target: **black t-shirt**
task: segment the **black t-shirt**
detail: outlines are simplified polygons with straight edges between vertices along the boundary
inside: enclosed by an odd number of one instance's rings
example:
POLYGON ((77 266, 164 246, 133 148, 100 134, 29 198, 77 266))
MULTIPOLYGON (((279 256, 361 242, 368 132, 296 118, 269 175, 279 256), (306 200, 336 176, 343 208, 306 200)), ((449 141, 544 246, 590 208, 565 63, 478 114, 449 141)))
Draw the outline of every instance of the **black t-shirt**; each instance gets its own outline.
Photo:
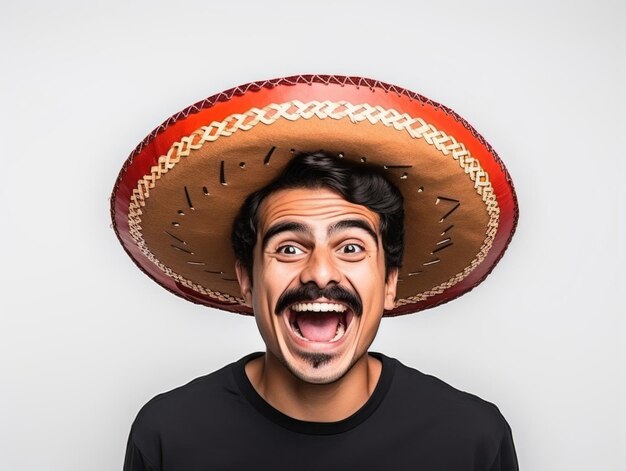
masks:
POLYGON ((407 367, 381 354, 371 354, 382 361, 382 373, 374 392, 364 406, 351 416, 338 422, 322 423, 299 421, 283 414, 264 401, 254 389, 245 373, 245 364, 261 353, 256 353, 174 390, 155 397, 141 409, 131 429, 124 467, 124 471, 189 471, 265 469, 272 470, 333 470, 516 471, 518 467, 510 427, 495 406, 475 396, 455 389, 438 379, 407 367))

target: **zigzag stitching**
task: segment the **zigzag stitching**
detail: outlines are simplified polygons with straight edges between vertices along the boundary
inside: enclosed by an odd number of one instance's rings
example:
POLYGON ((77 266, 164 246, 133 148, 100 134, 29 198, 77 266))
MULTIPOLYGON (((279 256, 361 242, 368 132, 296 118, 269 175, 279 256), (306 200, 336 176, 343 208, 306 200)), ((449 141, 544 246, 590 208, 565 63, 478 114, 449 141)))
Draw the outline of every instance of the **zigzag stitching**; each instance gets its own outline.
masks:
POLYGON ((180 158, 189 156, 192 149, 199 149, 207 142, 212 142, 222 136, 226 137, 231 135, 239 129, 249 130, 259 123, 269 125, 282 118, 294 121, 301 118, 310 120, 314 115, 320 119, 341 119, 347 116, 354 124, 366 120, 373 124, 380 122, 384 125, 400 131, 405 130, 412 138, 422 138, 446 156, 452 152, 452 156, 474 183, 474 187, 485 202, 490 216, 486 238, 477 255, 463 271, 438 286, 414 296, 398 300, 396 306, 417 302, 441 293, 466 277, 474 268, 480 264, 492 246, 499 223, 499 208, 486 172, 482 169, 479 162, 471 156, 463 144, 419 118, 414 118, 405 113, 400 113, 395 110, 367 104, 352 104, 346 101, 334 102, 329 101, 304 103, 298 100, 289 102, 269 105, 263 109, 253 108, 243 114, 234 114, 219 122, 215 121, 174 143, 165 155, 158 158, 158 165, 152 167, 150 175, 145 175, 133 192, 128 214, 129 232, 144 255, 168 275, 193 290, 223 301, 242 302, 241 298, 207 289, 184 278, 160 262, 148 248, 141 232, 141 207, 145 206, 145 199, 149 197, 149 189, 154 187, 160 176, 173 168, 180 158), (194 143, 194 137, 199 137, 198 141, 194 143), (412 126, 418 124, 417 128, 412 126))

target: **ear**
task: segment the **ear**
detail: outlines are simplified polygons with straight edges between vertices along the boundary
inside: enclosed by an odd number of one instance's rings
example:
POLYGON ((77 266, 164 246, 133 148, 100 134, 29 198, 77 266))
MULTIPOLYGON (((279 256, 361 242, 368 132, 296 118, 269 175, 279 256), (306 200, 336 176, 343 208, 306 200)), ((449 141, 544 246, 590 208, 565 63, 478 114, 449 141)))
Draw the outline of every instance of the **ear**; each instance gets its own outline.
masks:
POLYGON ((250 275, 245 267, 237 260, 235 264, 235 269, 238 281, 240 286, 241 294, 245 302, 248 307, 252 307, 252 281, 250 275))
POLYGON ((398 278, 398 268, 394 268, 390 270, 385 283, 385 289, 384 310, 392 310, 395 306, 396 291, 398 278))

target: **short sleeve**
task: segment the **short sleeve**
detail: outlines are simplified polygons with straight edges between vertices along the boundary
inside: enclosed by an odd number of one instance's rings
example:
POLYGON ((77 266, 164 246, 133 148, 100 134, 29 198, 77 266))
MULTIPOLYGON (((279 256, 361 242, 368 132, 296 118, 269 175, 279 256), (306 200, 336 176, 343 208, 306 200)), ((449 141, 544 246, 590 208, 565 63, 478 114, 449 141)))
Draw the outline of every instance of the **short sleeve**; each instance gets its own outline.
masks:
POLYGON ((131 433, 128 440, 125 457, 123 471, 159 471, 159 469, 148 461, 142 453, 138 446, 133 441, 131 433))
POLYGON ((519 471, 519 468, 511 430, 509 425, 505 422, 505 428, 498 453, 489 471, 519 471))

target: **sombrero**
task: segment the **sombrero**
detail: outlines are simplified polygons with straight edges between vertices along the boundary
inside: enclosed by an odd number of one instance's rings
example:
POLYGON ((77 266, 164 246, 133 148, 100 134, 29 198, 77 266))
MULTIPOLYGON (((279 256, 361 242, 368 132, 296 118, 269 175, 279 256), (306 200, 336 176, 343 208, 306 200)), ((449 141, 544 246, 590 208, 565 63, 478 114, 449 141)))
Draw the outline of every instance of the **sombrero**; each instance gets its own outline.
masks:
POLYGON ((122 167, 112 192, 111 209, 114 230, 127 253, 142 271, 171 292, 190 301, 226 311, 251 314, 251 309, 243 304, 234 270, 235 262, 229 240, 233 221, 246 196, 272 181, 296 153, 320 151, 367 166, 379 166, 402 193, 405 201, 405 254, 399 276, 396 305, 385 316, 411 313, 439 305, 467 292, 484 280, 500 259, 514 234, 518 216, 517 200, 511 178, 495 151, 473 127, 449 108, 403 88, 366 78, 322 75, 303 75, 251 83, 216 94, 187 108, 166 120, 138 145, 122 167))

